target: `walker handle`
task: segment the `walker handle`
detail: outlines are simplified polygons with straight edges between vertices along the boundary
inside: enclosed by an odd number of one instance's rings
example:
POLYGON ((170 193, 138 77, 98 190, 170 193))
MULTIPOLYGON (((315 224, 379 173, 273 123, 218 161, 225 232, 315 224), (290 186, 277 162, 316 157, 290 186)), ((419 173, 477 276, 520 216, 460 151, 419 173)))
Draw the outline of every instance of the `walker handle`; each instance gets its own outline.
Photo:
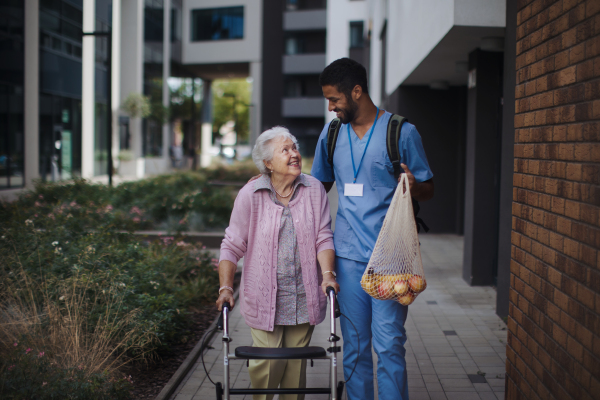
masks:
POLYGON ((337 301, 337 297, 334 288, 330 286, 326 287, 326 292, 329 298, 333 301, 334 305, 334 310, 335 318, 339 318, 341 314, 340 307, 339 309, 339 304, 337 301))
POLYGON ((229 302, 224 302, 222 307, 222 311, 220 315, 217 323, 217 327, 219 330, 223 330, 223 317, 225 308, 227 308, 227 310, 229 310, 231 309, 230 304, 229 302))

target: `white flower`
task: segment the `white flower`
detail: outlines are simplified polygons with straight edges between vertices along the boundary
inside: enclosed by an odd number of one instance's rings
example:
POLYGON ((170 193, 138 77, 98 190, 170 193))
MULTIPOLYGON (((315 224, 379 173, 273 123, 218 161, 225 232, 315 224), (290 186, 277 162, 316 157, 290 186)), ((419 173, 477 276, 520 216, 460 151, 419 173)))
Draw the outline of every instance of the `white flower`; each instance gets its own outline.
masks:
POLYGON ((56 246, 60 243, 58 241, 54 241, 53 243, 52 241, 52 246, 56 246))
POLYGON ((62 250, 62 248, 60 247, 56 247, 55 249, 55 253, 58 254, 60 254, 62 250))
POLYGON ((61 301, 65 299, 65 296, 64 295, 60 297, 59 300, 61 301))
POLYGON ((27 219, 26 221, 25 219, 25 224, 28 225, 33 225, 33 221, 29 219, 27 219))
POLYGON ((120 284, 119 282, 119 286, 124 287, 126 287, 126 284, 121 282, 120 284))

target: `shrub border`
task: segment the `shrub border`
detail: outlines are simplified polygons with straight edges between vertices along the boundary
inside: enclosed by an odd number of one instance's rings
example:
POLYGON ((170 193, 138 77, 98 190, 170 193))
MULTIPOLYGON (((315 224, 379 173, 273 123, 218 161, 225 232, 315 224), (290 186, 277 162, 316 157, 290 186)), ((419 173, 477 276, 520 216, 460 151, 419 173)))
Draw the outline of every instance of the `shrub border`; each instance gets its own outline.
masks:
MULTIPOLYGON (((214 336, 217 331, 215 330, 219 317, 218 315, 207 329, 208 332, 213 331, 205 341, 203 345, 202 338, 192 350, 155 399, 156 400, 167 400, 171 398, 194 365, 197 360, 206 347, 211 343, 214 336)), ((237 302, 239 295, 239 287, 234 294, 234 298, 237 302)))

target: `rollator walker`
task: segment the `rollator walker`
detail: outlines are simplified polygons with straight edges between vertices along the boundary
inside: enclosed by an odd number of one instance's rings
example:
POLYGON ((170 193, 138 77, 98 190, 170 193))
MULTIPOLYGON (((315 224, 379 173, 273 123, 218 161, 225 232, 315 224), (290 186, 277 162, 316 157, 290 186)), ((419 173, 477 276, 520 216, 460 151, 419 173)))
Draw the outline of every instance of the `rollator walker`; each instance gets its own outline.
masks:
POLYGON ((330 394, 330 399, 335 400, 341 399, 344 386, 344 381, 337 382, 337 353, 341 350, 337 343, 340 339, 336 334, 336 324, 335 319, 341 315, 335 292, 331 286, 326 289, 329 300, 330 314, 330 335, 328 340, 330 345, 327 349, 320 347, 281 348, 271 348, 244 346, 237 347, 234 353, 229 352, 230 343, 232 340, 229 333, 229 321, 230 303, 224 302, 217 327, 223 330, 222 340, 223 344, 224 368, 224 381, 216 383, 217 400, 230 400, 231 395, 276 394, 330 394), (322 388, 287 388, 265 389, 240 389, 230 388, 229 360, 234 359, 254 360, 261 359, 311 359, 311 365, 313 359, 330 359, 330 387, 322 388))

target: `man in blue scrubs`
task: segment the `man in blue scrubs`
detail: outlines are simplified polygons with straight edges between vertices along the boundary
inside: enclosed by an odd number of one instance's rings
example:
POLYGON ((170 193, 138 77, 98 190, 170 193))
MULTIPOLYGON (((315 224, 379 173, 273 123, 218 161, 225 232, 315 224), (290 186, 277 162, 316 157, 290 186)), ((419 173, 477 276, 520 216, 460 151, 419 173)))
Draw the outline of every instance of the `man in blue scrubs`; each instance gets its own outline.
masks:
MULTIPOLYGON (((342 312, 351 319, 358 332, 360 347, 353 326, 342 317, 341 325, 344 342, 344 373, 347 380, 358 359, 355 372, 347 386, 349 400, 369 400, 374 398, 374 384, 371 344, 378 356, 377 373, 379 400, 408 399, 408 388, 404 345, 407 339, 404 325, 409 307, 392 300, 375 300, 361 288, 360 280, 372 253, 375 243, 398 183, 394 177, 393 168, 386 149, 386 134, 390 113, 379 109, 369 97, 366 70, 362 65, 345 57, 335 61, 325 68, 320 77, 320 83, 330 111, 336 112, 342 123, 338 136, 332 166, 327 159, 327 124, 323 129, 318 142, 311 174, 322 182, 328 192, 336 181, 339 200, 334 239, 336 254, 335 268, 340 289, 338 297, 342 312)), ((412 197, 420 202, 430 199, 434 194, 433 175, 428 164, 419 133, 411 123, 404 123, 401 129, 400 146, 402 167, 408 178, 412 197)))

